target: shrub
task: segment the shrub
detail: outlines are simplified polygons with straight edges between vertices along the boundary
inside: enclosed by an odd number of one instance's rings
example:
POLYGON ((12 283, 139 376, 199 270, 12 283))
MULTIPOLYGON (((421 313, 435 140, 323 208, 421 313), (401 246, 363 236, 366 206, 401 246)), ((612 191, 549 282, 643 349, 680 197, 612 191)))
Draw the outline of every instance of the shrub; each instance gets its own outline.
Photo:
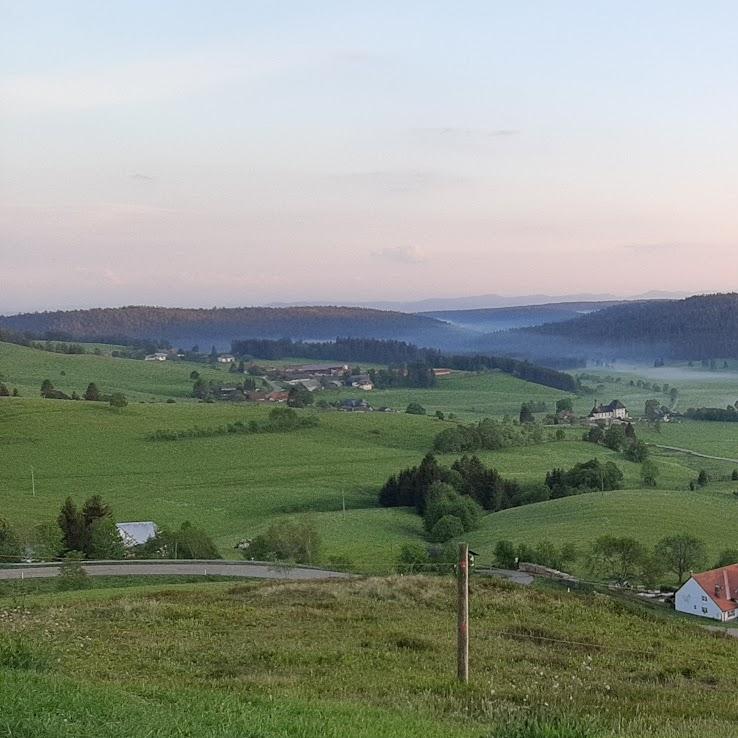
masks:
POLYGON ((714 568, 719 568, 738 563, 738 549, 725 549, 720 552, 714 568))
POLYGON ((642 482, 645 487, 657 487, 658 467, 652 460, 647 458, 642 464, 641 469, 641 478, 642 482))
POLYGON ((317 563, 320 557, 321 540, 316 528, 311 522, 283 520, 272 524, 265 533, 257 535, 243 551, 244 557, 252 560, 275 561, 285 561, 306 564, 317 563))
POLYGON ((510 569, 514 568, 516 565, 516 552, 514 544, 508 540, 501 540, 495 545, 494 554, 497 565, 503 568, 510 569))
POLYGON ((210 537, 204 530, 192 525, 189 521, 184 521, 178 530, 160 529, 155 537, 137 549, 136 553, 144 558, 195 559, 218 559, 222 558, 216 546, 210 537))
POLYGON ((408 404, 408 405, 405 411, 407 414, 422 415, 426 415, 426 410, 423 406, 416 402, 412 402, 408 404))
POLYGON ((454 538, 461 536, 464 532, 464 526, 461 520, 457 517, 453 515, 445 515, 437 520, 430 531, 430 540, 439 543, 444 543, 454 538))
POLYGON ((116 410, 120 410, 124 408, 128 405, 128 401, 124 394, 117 392, 119 393, 113 393, 110 398, 109 403, 112 408, 116 410))
POLYGON ((85 554, 79 551, 68 551, 64 557, 57 576, 57 590, 64 591, 82 589, 90 586, 88 575, 81 564, 85 554))
POLYGON ((615 451, 619 451, 624 448, 626 441, 626 436, 624 428, 620 425, 611 425, 604 434, 603 442, 605 446, 615 451))
MULTIPOLYGON (((435 482, 430 488, 424 515, 424 524, 427 531, 432 532, 439 521, 445 517, 455 517, 462 526, 461 532, 455 535, 459 535, 463 532, 471 530, 478 525, 480 510, 479 506, 470 497, 459 495, 453 487, 443 482, 435 482)), ((442 541, 434 538, 433 540, 442 541)))
POLYGON ((21 552, 21 546, 16 534, 5 519, 0 518, 0 563, 16 562, 20 560, 21 552))
POLYGON ((413 573, 418 570, 422 571, 430 561, 426 547, 415 543, 409 543, 403 545, 397 560, 396 569, 401 574, 413 573))
POLYGON ((643 441, 637 440, 636 441, 626 446, 624 453, 625 458, 633 462, 638 463, 645 462, 649 455, 649 451, 647 446, 643 441))

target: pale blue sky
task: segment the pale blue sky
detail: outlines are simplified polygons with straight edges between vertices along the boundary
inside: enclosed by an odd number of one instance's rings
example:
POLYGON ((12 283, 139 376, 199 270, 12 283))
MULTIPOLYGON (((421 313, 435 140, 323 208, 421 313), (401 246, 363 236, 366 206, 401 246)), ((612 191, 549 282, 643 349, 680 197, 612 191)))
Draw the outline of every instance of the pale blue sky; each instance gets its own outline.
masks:
POLYGON ((0 2, 0 311, 106 304, 233 305, 306 300, 341 302, 497 292, 505 294, 732 289, 738 272, 738 145, 738 4, 731 2, 460 2, 150 2, 42 2, 0 2))

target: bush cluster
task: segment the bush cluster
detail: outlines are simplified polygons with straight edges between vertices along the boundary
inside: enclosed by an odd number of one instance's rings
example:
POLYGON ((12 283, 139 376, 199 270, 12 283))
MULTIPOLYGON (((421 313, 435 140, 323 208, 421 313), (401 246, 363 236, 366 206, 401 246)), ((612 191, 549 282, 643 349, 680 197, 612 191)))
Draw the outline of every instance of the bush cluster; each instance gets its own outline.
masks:
POLYGON ((232 434, 284 433, 306 428, 318 427, 319 419, 315 415, 301 416, 290 408, 278 407, 271 410, 267 421, 260 422, 254 420, 246 422, 241 421, 219 426, 207 428, 194 427, 189 429, 179 430, 157 430, 147 436, 149 441, 174 441, 193 438, 207 438, 232 434))

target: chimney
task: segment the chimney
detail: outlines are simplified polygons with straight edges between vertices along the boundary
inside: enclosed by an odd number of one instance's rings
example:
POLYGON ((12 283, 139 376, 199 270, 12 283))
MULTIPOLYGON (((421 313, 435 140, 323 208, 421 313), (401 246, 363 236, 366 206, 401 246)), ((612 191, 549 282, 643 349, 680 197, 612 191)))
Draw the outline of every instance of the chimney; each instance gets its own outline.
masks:
POLYGON ((723 572, 723 577, 725 594, 725 598, 729 600, 731 599, 731 592, 730 588, 728 575, 727 568, 724 568, 722 574, 723 572))
POLYGON ((720 597, 722 588, 721 584, 717 583, 715 585, 715 595, 716 597, 720 597))

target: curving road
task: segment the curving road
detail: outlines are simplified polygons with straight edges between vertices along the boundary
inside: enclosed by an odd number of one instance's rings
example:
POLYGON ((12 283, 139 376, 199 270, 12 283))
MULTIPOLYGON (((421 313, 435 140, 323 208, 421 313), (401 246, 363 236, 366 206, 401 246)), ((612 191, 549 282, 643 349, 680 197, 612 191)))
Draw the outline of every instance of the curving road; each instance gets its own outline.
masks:
POLYGON ((664 445, 652 443, 648 445, 651 445, 657 448, 679 452, 680 452, 697 457, 713 460, 725 461, 738 464, 738 459, 731 458, 711 455, 706 454, 689 449, 664 445))
MULTIPOLYGON (((179 561, 122 562, 84 562, 83 567, 89 576, 207 576, 224 576, 265 579, 296 580, 317 580, 350 577, 346 573, 310 568, 283 566, 256 562, 244 563, 237 562, 231 563, 218 560, 206 561, 179 561)), ((53 577, 59 574, 59 566, 48 564, 19 564, 0 569, 0 579, 18 579, 42 577, 53 577)))

